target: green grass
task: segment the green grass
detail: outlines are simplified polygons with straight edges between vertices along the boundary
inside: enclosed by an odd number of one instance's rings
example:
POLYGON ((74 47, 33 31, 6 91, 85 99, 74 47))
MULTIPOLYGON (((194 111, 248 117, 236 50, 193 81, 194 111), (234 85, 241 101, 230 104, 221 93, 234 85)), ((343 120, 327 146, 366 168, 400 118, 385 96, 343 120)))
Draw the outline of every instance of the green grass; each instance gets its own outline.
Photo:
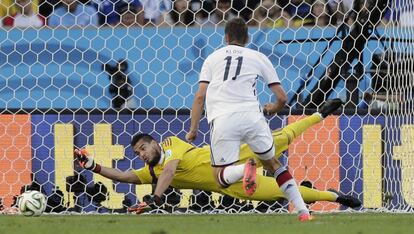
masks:
POLYGON ((307 223, 300 223, 294 215, 279 214, 271 215, 258 215, 254 214, 238 215, 147 215, 143 216, 129 215, 70 215, 52 216, 46 215, 39 217, 7 216, 0 216, 0 234, 19 233, 47 233, 62 234, 69 233, 90 234, 117 233, 126 234, 131 233, 138 234, 142 233, 157 234, 191 233, 200 234, 210 233, 215 234, 247 233, 256 234, 270 233, 275 234, 299 233, 336 234, 372 234, 390 233, 397 234, 414 233, 414 214, 386 214, 382 213, 376 214, 342 214, 317 214, 316 219, 307 223))

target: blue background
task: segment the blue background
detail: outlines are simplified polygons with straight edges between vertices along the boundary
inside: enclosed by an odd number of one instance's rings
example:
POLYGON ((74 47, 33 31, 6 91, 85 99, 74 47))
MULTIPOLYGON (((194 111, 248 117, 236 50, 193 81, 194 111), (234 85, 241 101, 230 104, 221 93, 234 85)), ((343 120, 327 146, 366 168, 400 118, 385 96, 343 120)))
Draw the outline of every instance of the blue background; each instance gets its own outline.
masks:
MULTIPOLYGON (((205 58, 212 52, 223 45, 223 29, 178 28, 174 29, 168 28, 103 28, 101 29, 24 29, 0 30, 0 79, 0 108, 52 108, 56 109, 71 108, 110 108, 109 82, 108 74, 102 70, 102 65, 107 63, 114 64, 120 59, 127 59, 129 66, 128 74, 134 86, 136 108, 190 108, 197 84, 199 71, 205 58)), ((259 50, 268 56, 275 67, 284 87, 288 92, 289 97, 293 96, 328 44, 336 34, 335 28, 302 29, 278 28, 264 30, 250 29, 251 41, 247 47, 259 50), (312 39, 306 43, 300 40, 312 39)), ((312 88, 316 83, 315 77, 319 77, 323 72, 341 46, 341 40, 336 40, 315 70, 308 89, 312 88)), ((364 52, 364 67, 369 68, 372 53, 379 53, 384 50, 383 46, 378 40, 370 40, 364 52)), ((270 97, 267 91, 260 82, 258 88, 261 102, 269 101, 270 97)), ((363 91, 369 87, 369 78, 367 74, 359 85, 363 91)), ((332 95, 337 96, 345 95, 341 83, 332 95)), ((376 32, 380 36, 384 36, 384 31, 380 29, 376 32)), ((400 37, 405 36, 400 32, 393 32, 400 37)), ((340 32, 337 36, 342 38, 344 33, 340 32)))

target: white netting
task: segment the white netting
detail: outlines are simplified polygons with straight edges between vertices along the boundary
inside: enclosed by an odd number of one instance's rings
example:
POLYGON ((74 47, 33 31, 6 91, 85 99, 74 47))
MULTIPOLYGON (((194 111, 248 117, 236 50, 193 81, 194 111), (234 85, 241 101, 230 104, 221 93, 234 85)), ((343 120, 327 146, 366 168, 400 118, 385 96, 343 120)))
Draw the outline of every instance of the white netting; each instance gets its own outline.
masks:
MULTIPOLYGON (((0 30, 0 151, 0 195, 2 207, 11 207, 14 198, 28 185, 33 189, 39 189, 49 197, 47 211, 76 211, 123 212, 152 191, 151 185, 132 185, 114 182, 81 169, 73 160, 73 148, 86 147, 92 151, 100 164, 122 170, 142 168, 143 164, 134 154, 129 144, 131 137, 139 132, 149 133, 159 141, 174 134, 183 139, 189 124, 189 112, 203 61, 213 51, 223 45, 223 26, 227 20, 237 16, 243 17, 251 27, 249 48, 256 49, 268 56, 275 67, 289 98, 288 108, 270 120, 271 129, 275 129, 302 119, 300 115, 313 113, 327 98, 340 97, 345 103, 345 109, 308 130, 290 145, 283 159, 298 182, 309 181, 317 188, 323 190, 332 188, 361 199, 365 208, 392 210, 409 210, 414 203, 412 172, 411 138, 413 69, 414 9, 411 0, 247 0, 241 1, 219 0, 98 0, 90 1, 62 0, 2 0, 0 7, 2 26, 0 30)), ((167 203, 163 210, 231 212, 253 211, 270 212, 289 210, 285 201, 259 202, 241 201, 202 191, 184 190, 167 191, 167 203)), ((196 145, 209 144, 208 126, 204 118, 196 145)), ((339 204, 319 202, 312 206, 312 210, 329 211, 340 209, 339 204)), ((258 92, 261 104, 271 100, 270 91, 260 82, 258 92)))
POLYGON ((413 103, 414 53, 413 34, 414 5, 412 1, 399 1, 405 4, 399 4, 399 2, 393 2, 392 7, 398 10, 391 16, 395 18, 399 18, 399 22, 402 27, 389 27, 386 31, 391 37, 389 43, 389 48, 386 52, 388 64, 383 66, 388 68, 384 84, 387 88, 384 94, 377 97, 383 105, 387 114, 385 131, 386 135, 384 161, 384 175, 383 187, 386 192, 387 201, 387 205, 394 209, 401 209, 411 211, 414 204, 412 173, 413 173, 413 155, 412 142, 414 134, 412 125, 413 123, 413 112, 414 108, 413 103))

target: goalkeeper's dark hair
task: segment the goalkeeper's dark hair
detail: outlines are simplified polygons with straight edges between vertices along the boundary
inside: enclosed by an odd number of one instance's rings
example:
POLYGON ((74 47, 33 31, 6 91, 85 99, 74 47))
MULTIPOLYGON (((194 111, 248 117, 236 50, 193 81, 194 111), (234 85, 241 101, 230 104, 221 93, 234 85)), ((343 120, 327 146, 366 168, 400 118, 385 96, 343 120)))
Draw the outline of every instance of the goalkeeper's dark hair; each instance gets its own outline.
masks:
POLYGON ((249 36, 248 35, 248 28, 246 23, 243 18, 237 17, 239 18, 234 18, 228 21, 225 26, 225 35, 227 35, 229 40, 228 43, 231 44, 235 44, 244 46, 248 41, 249 36))
POLYGON ((131 146, 134 147, 135 143, 136 145, 138 141, 142 139, 146 142, 148 142, 148 143, 152 141, 152 140, 156 140, 150 135, 145 133, 138 133, 140 134, 136 134, 132 139, 131 142, 131 146))

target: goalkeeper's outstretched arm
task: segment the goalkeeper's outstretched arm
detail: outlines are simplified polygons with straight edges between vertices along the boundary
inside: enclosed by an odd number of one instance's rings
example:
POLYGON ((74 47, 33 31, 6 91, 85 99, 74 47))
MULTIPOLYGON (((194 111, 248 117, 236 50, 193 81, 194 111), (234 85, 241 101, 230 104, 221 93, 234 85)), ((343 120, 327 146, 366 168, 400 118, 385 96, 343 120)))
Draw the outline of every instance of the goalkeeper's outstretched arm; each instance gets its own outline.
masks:
POLYGON ((134 172, 132 170, 126 171, 121 171, 117 169, 105 167, 101 166, 101 171, 97 174, 99 174, 109 179, 120 182, 137 184, 141 184, 141 182, 134 172))
POLYGON ((115 181, 128 183, 141 184, 141 182, 136 174, 132 171, 121 171, 117 169, 102 166, 94 162, 94 160, 85 149, 77 150, 77 148, 74 152, 75 157, 78 159, 79 165, 85 169, 90 170, 103 176, 106 178, 110 179, 115 181))
POLYGON ((154 192, 154 196, 156 196, 160 198, 171 184, 173 180, 177 167, 180 161, 181 160, 171 160, 165 165, 163 170, 158 180, 155 191, 154 192))

